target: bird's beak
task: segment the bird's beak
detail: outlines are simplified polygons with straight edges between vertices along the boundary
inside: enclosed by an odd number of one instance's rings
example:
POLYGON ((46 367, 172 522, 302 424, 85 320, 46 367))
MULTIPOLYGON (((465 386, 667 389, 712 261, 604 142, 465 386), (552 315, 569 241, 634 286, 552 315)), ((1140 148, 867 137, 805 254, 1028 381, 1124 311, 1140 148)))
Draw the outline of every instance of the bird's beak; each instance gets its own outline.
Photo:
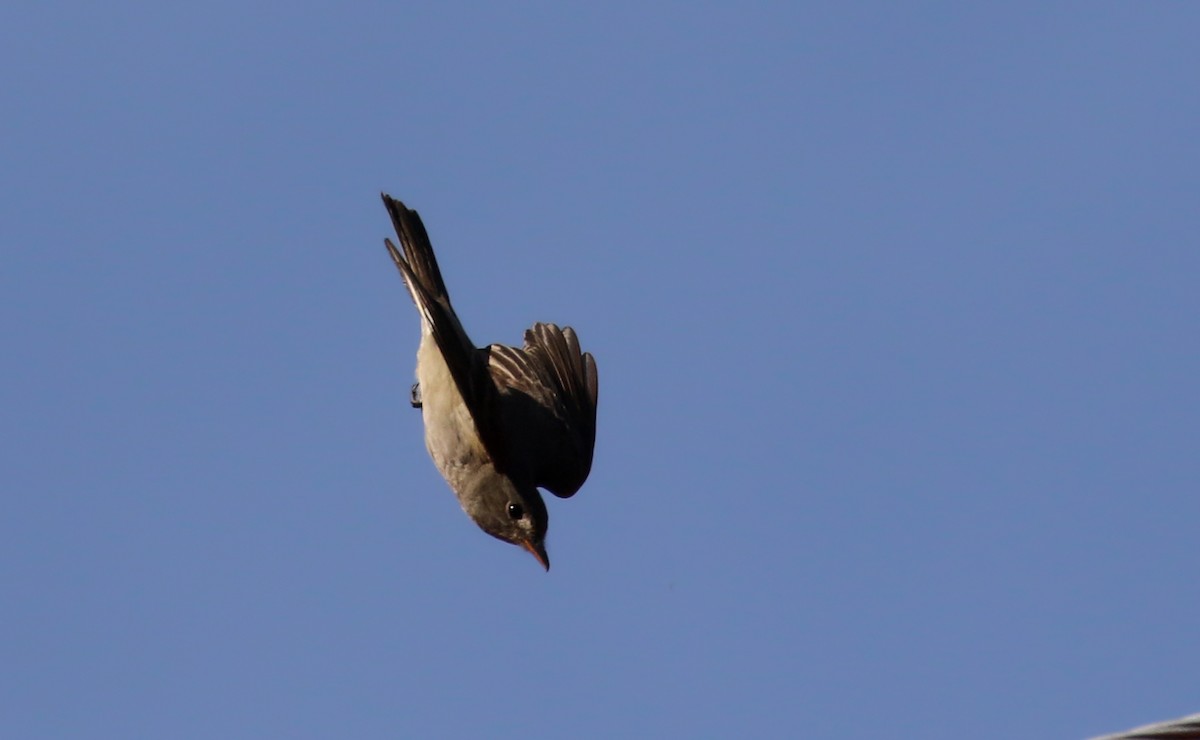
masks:
POLYGON ((544 544, 536 544, 529 540, 524 540, 522 543, 523 547, 530 552, 548 572, 550 566, 548 556, 544 544))

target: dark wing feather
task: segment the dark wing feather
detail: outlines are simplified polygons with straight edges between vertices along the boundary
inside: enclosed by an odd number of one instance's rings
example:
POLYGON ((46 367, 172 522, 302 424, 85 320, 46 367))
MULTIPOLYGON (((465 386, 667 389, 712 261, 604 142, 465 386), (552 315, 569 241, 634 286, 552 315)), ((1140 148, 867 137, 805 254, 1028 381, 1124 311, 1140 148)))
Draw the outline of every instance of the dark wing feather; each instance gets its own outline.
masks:
POLYGON ((526 332, 523 350, 498 344, 489 347, 489 371, 497 391, 506 447, 506 460, 512 472, 529 476, 536 485, 560 497, 569 497, 579 489, 589 475, 594 449, 598 384, 596 364, 590 353, 582 353, 574 330, 539 322, 526 332))

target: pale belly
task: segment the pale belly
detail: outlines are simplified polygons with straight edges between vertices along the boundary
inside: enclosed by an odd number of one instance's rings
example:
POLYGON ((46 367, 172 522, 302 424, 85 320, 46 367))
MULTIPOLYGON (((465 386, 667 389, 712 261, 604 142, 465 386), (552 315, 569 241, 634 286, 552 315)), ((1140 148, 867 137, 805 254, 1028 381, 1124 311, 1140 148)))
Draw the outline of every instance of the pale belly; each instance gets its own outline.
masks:
POLYGON ((456 492, 462 491, 462 482, 469 473, 490 462, 481 442, 474 422, 432 337, 426 333, 422 338, 418 351, 418 380, 420 387, 426 446, 437 468, 456 492))

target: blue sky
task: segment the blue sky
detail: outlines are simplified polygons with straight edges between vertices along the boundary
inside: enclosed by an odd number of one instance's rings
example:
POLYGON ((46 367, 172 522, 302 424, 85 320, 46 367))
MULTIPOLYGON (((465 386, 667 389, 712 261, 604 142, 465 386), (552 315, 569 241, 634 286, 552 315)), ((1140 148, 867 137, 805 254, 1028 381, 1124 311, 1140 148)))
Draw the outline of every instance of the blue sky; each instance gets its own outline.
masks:
POLYGON ((0 662, 0 724, 6 737, 734 737, 1078 738, 1198 711, 1200 456, 1199 46, 1200 4, 1179 2, 959 3, 258 4, 10 4, 0 11, 0 189, 0 374, 0 662), (379 190, 415 206, 426 220, 459 313, 475 341, 516 343, 534 320, 572 324, 600 364, 597 458, 589 482, 575 499, 550 501, 552 571, 480 532, 462 513, 424 451, 419 415, 407 406, 419 321, 380 241, 390 232, 379 190))

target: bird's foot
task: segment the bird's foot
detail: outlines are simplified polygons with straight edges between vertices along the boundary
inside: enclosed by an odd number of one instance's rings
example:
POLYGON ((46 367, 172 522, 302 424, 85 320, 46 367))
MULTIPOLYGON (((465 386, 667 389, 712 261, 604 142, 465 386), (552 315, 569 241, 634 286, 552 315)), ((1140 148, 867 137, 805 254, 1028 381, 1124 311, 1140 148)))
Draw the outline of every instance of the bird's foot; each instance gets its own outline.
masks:
POLYGON ((422 409, 422 401, 420 385, 419 382, 412 385, 410 393, 410 402, 413 408, 422 409))

